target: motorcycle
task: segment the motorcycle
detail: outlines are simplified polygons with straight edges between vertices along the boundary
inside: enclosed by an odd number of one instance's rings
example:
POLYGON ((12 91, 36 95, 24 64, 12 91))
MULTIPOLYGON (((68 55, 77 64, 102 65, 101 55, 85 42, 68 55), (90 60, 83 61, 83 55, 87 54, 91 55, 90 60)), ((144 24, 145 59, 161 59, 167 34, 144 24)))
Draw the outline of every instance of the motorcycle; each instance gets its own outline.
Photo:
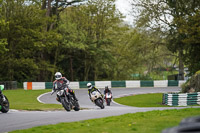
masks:
POLYGON ((105 94, 105 100, 107 104, 107 106, 110 106, 110 104, 112 100, 112 93, 108 92, 105 94))
POLYGON ((100 107, 102 109, 104 109, 104 101, 102 96, 98 91, 94 91, 92 92, 91 93, 91 99, 93 103, 94 101, 95 105, 96 105, 100 107))
POLYGON ((55 92, 56 92, 59 98, 59 100, 66 111, 71 111, 73 108, 75 111, 79 111, 80 109, 80 107, 78 101, 75 100, 73 96, 69 93, 68 85, 61 85, 60 83, 56 83, 55 86, 55 91, 51 93, 51 95, 55 92))
MULTIPOLYGON (((6 96, 2 94, 2 97, 1 95, 0 98, 0 111, 3 113, 7 113, 9 110, 9 102, 6 96)), ((4 86, 0 85, 0 88, 1 94, 3 89, 4 91, 4 86)))

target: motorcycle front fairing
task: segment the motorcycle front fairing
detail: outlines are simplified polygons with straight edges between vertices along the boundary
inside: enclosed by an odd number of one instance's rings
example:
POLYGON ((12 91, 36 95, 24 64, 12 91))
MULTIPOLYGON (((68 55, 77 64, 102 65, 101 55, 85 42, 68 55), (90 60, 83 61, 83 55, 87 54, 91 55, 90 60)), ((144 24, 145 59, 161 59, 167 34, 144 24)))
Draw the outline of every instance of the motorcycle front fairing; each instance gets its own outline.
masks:
POLYGON ((110 98, 112 98, 112 94, 110 93, 106 93, 105 97, 108 98, 112 99, 110 98))
POLYGON ((101 95, 98 91, 94 91, 92 92, 91 93, 91 100, 94 101, 102 96, 101 95))

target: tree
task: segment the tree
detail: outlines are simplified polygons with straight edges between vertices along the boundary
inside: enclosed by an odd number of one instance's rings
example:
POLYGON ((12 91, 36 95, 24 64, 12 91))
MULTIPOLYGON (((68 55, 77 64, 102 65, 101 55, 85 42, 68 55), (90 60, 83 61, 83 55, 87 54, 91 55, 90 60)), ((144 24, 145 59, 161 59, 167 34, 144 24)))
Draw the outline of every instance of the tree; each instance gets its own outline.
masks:
POLYGON ((142 0, 144 1, 139 1, 139 4, 134 4, 142 8, 140 14, 138 25, 142 26, 149 27, 154 30, 158 30, 164 33, 163 36, 164 38, 165 36, 168 43, 168 47, 172 52, 180 54, 179 55, 179 74, 181 75, 180 79, 184 79, 184 45, 183 41, 186 37, 184 35, 179 33, 179 28, 180 30, 181 25, 180 21, 176 21, 183 18, 187 18, 188 15, 194 13, 194 10, 198 9, 199 5, 199 3, 198 2, 194 0, 190 1, 182 0, 177 1, 171 0, 156 0, 152 1, 148 0, 142 0))
POLYGON ((53 67, 47 57, 50 57, 44 53, 49 53, 59 38, 58 35, 53 32, 44 32, 44 28, 48 20, 42 16, 46 13, 40 9, 40 5, 36 4, 27 5, 23 3, 26 1, 20 0, 17 1, 5 1, 2 5, 3 10, 2 10, 1 14, 5 19, 6 23, 8 23, 9 30, 2 32, 2 33, 7 40, 8 44, 5 48, 9 49, 2 57, 1 65, 1 69, 2 73, 1 74, 4 80, 33 81, 43 81, 48 80, 44 78, 49 78, 49 72, 51 72, 51 67, 53 67), (39 73, 40 69, 47 73, 39 73), (44 55, 44 58, 40 57, 44 55))
POLYGON ((181 25, 178 32, 184 36, 184 38, 182 41, 184 44, 184 58, 185 62, 188 66, 191 73, 191 74, 195 74, 199 69, 200 71, 200 55, 198 54, 200 49, 200 11, 198 10, 194 12, 193 13, 193 14, 188 16, 186 19, 182 19, 178 20, 181 25))
MULTIPOLYGON (((6 50, 7 41, 3 33, 5 33, 8 29, 8 23, 6 22, 5 21, 4 17, 0 15, 0 31, 1 31, 0 34, 0 55, 4 53, 7 49, 6 50)), ((0 5, 0 13, 1 15, 2 9, 2 8, 0 5)), ((0 0, 0 4, 1 6, 2 4, 2 0, 0 0)))
MULTIPOLYGON (((82 80, 95 80, 99 79, 99 76, 104 74, 107 70, 102 70, 105 60, 109 59, 111 55, 106 51, 106 47, 111 43, 108 32, 110 29, 114 30, 113 27, 119 24, 121 15, 117 12, 114 4, 114 0, 103 1, 99 0, 98 1, 90 0, 85 5, 81 5, 77 7, 71 7, 67 9, 63 13, 61 18, 60 31, 63 36, 62 46, 67 50, 71 59, 73 56, 73 60, 77 60, 83 59, 77 65, 79 70, 78 74, 83 72, 83 76, 82 80)), ((72 61, 67 61, 70 62, 72 61)))

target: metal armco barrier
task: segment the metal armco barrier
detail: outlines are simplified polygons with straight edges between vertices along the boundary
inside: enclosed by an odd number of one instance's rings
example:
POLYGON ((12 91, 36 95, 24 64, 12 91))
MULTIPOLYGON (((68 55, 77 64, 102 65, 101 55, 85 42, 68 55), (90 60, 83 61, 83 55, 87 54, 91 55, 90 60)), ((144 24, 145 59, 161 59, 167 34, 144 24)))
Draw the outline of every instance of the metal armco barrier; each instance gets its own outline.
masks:
POLYGON ((168 93, 163 94, 163 102, 161 103, 171 106, 183 106, 194 105, 198 105, 196 104, 200 105, 200 92, 196 92, 198 93, 176 93, 166 94, 168 93))

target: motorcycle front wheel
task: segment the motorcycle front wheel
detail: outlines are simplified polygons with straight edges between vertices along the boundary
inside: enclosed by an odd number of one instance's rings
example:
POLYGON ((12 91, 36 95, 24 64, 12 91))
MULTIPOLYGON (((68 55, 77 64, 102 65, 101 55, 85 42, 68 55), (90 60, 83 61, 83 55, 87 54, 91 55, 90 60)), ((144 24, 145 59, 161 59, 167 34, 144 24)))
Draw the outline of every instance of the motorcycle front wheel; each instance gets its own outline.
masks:
POLYGON ((109 97, 107 100, 106 98, 107 106, 110 106, 111 100, 109 97))
POLYGON ((74 109, 75 111, 79 111, 80 109, 80 107, 78 101, 75 101, 74 107, 75 105, 74 109))
POLYGON ((70 105, 66 100, 65 98, 61 98, 61 102, 63 107, 64 107, 66 111, 70 111, 71 109, 70 105))
POLYGON ((0 111, 3 113, 7 113, 9 110, 9 102, 6 96, 4 94, 4 96, 6 100, 6 101, 1 104, 2 106, 1 110, 0 111))
POLYGON ((105 109, 104 108, 103 100, 101 99, 96 99, 95 104, 96 102, 96 105, 100 107, 101 109, 105 109))

